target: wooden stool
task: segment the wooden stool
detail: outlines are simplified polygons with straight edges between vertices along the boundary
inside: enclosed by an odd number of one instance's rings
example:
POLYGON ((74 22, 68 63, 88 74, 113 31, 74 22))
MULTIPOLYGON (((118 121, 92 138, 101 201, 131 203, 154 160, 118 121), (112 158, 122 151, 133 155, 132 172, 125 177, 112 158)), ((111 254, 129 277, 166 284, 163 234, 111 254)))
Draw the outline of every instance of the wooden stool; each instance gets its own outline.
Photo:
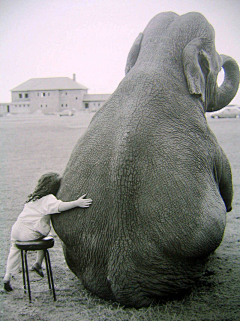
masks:
POLYGON ((54 301, 56 301, 56 297, 53 278, 50 259, 48 249, 53 247, 54 245, 54 238, 52 237, 46 237, 44 238, 39 240, 31 241, 16 241, 15 243, 17 248, 21 250, 22 266, 23 283, 24 289, 25 294, 26 292, 26 278, 27 276, 27 281, 29 298, 29 302, 31 302, 31 296, 30 283, 28 267, 27 256, 27 252, 30 251, 43 250, 46 264, 46 267, 48 279, 49 289, 52 290, 54 301), (25 252, 25 261, 24 258, 24 250, 25 252), (26 276, 25 278, 25 274, 26 272, 26 276))

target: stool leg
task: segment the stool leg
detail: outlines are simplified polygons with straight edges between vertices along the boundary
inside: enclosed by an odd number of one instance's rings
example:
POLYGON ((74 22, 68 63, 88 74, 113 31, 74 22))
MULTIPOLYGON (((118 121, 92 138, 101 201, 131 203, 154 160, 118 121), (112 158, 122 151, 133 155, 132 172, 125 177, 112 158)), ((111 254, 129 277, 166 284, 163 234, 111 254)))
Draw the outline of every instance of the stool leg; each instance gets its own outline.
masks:
POLYGON ((23 250, 21 250, 21 254, 22 268, 23 283, 24 289, 24 293, 26 293, 26 279, 25 274, 24 259, 23 250))
POLYGON ((27 252, 25 249, 25 261, 26 273, 27 277, 28 289, 29 298, 29 302, 31 302, 31 296, 30 283, 29 276, 28 267, 27 256, 27 252))
POLYGON ((51 289, 51 283, 50 278, 49 267, 47 253, 46 255, 47 250, 45 248, 44 253, 45 261, 46 265, 47 275, 48 279, 49 289, 51 289))
POLYGON ((50 256, 48 250, 46 250, 47 264, 49 268, 50 276, 51 280, 52 288, 53 293, 54 301, 56 301, 56 296, 54 284, 52 271, 51 266, 50 256))

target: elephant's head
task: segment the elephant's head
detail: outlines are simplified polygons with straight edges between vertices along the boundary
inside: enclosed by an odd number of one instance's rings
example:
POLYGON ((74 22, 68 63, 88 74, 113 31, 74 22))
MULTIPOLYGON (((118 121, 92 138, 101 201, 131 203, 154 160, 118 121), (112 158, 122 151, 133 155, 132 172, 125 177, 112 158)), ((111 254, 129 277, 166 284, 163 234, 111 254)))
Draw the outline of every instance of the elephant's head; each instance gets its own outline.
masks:
POLYGON ((189 288, 202 273, 206 259, 220 244, 224 232, 226 211, 231 209, 232 194, 231 171, 228 161, 208 126, 203 111, 221 108, 230 101, 236 92, 239 80, 237 64, 229 57, 219 56, 215 50, 213 28, 201 14, 191 13, 181 16, 169 12, 155 16, 143 32, 137 37, 128 56, 125 77, 110 98, 93 118, 85 134, 81 137, 73 151, 63 176, 58 197, 64 201, 70 201, 85 193, 94 201, 88 210, 75 209, 68 213, 52 215, 52 219, 55 230, 63 242, 66 260, 70 268, 82 281, 86 288, 103 298, 115 300, 125 305, 139 307, 150 304, 154 298, 171 296, 189 288), (216 84, 217 76, 222 65, 226 72, 225 81, 219 89, 216 84))
POLYGON ((153 63, 156 68, 162 67, 163 61, 167 62, 167 66, 168 70, 179 67, 183 68, 190 94, 200 98, 203 103, 205 111, 215 111, 220 109, 229 104, 236 94, 239 86, 239 70, 238 65, 234 59, 225 55, 220 55, 216 52, 214 41, 215 36, 214 29, 201 14, 195 13, 191 13, 181 16, 169 12, 158 15, 151 20, 144 32, 139 34, 130 51, 128 57, 125 71, 126 75, 136 63, 138 69, 140 64, 153 63), (225 73, 224 81, 219 89, 217 82, 217 77, 222 67, 225 73), (179 58, 179 63, 175 62, 179 58))

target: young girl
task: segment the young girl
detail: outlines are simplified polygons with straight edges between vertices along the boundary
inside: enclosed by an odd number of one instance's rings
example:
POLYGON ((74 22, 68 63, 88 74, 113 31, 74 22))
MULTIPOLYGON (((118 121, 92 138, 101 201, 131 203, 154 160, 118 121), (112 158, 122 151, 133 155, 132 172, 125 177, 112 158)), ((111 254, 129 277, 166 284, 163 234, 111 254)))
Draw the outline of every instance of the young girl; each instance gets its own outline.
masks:
MULTIPOLYGON (((17 220, 12 227, 11 234, 11 246, 7 262, 6 273, 4 277, 4 288, 7 292, 13 290, 10 283, 11 275, 19 267, 21 251, 16 247, 15 242, 16 240, 27 241, 40 239, 48 235, 50 231, 50 214, 58 213, 77 207, 86 208, 90 206, 93 200, 84 198, 86 194, 74 201, 66 202, 59 200, 55 197, 59 189, 61 180, 59 174, 55 173, 48 173, 41 176, 33 193, 28 196, 28 199, 24 206, 23 210, 18 217, 17 220)), ((37 252, 37 258, 32 268, 35 271, 42 277, 44 276, 41 267, 44 256, 44 252, 41 250, 37 252)))

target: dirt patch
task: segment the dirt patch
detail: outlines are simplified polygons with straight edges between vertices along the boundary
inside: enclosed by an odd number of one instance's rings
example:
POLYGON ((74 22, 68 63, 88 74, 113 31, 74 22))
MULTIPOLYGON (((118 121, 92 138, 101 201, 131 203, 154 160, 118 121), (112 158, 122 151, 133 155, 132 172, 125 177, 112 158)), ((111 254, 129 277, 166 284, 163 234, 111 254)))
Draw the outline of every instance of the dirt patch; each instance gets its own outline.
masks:
MULTIPOLYGON (((139 309, 125 309, 114 303, 103 301, 89 294, 83 287, 81 283, 66 265, 62 251, 61 243, 56 234, 52 231, 55 238, 55 245, 50 253, 56 288, 57 301, 53 302, 53 298, 47 287, 47 278, 41 279, 32 271, 30 275, 33 299, 31 305, 22 288, 22 276, 19 272, 11 282, 15 290, 11 293, 0 292, 1 308, 0 313, 2 320, 28 320, 69 320, 73 321, 78 320, 165 320, 169 321, 174 320, 200 320, 235 321, 240 320, 239 314, 240 308, 240 164, 240 149, 238 140, 240 135, 240 119, 221 119, 215 120, 209 119, 210 126, 216 135, 220 144, 226 153, 231 163, 233 175, 234 191, 233 211, 227 214, 227 225, 223 241, 210 260, 207 272, 189 295, 178 301, 169 302, 152 307, 139 309)), ((26 197, 35 186, 37 179, 44 173, 48 171, 56 171, 62 174, 76 141, 85 131, 93 115, 88 113, 82 113, 77 116, 60 118, 53 116, 38 117, 28 116, 1 117, 0 122, 1 139, 0 178, 0 213, 1 257, 0 268, 1 276, 4 276, 5 266, 10 244, 10 229, 16 218, 22 209, 26 197)), ((29 265, 34 259, 34 253, 29 252, 29 265)))

